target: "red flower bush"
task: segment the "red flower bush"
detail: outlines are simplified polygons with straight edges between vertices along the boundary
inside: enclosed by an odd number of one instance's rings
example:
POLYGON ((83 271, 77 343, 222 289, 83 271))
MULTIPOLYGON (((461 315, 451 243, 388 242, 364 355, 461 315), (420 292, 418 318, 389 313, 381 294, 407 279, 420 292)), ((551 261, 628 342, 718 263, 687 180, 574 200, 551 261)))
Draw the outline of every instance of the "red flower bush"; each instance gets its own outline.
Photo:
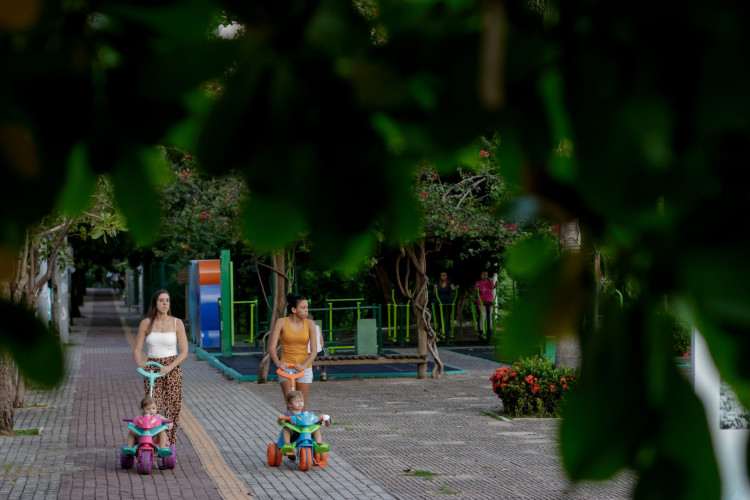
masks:
POLYGON ((493 384, 493 391, 501 398, 504 411, 514 416, 536 416, 545 417, 558 416, 567 393, 572 387, 578 376, 576 370, 565 368, 555 369, 551 361, 545 357, 523 358, 512 366, 503 366, 497 369, 490 379, 493 384))

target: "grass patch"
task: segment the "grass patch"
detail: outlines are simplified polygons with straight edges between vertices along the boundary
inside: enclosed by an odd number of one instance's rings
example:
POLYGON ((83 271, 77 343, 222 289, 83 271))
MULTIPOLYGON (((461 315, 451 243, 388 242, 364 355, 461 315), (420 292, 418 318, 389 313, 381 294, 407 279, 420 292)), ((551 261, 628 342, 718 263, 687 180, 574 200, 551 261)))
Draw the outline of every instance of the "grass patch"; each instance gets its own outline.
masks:
POLYGON ((39 435, 39 430, 37 429, 15 429, 13 432, 13 435, 16 436, 39 435))
POLYGON ((400 474, 403 476, 420 477, 427 480, 430 480, 435 477, 442 474, 431 472, 432 471, 420 470, 418 469, 408 473, 400 474))
POLYGON ((44 408, 48 407, 48 404, 44 403, 33 403, 31 404, 24 404, 24 408, 44 408))
POLYGON ((7 476, 7 474, 13 466, 15 464, 12 462, 8 464, 7 464, 5 468, 5 473, 7 476))
POLYGON ((439 489, 438 493, 441 494, 454 495, 459 494, 462 492, 455 490, 451 489, 453 488, 443 486, 439 489))
POLYGON ((353 425, 353 422, 340 422, 336 421, 331 424, 334 425, 349 426, 353 425))

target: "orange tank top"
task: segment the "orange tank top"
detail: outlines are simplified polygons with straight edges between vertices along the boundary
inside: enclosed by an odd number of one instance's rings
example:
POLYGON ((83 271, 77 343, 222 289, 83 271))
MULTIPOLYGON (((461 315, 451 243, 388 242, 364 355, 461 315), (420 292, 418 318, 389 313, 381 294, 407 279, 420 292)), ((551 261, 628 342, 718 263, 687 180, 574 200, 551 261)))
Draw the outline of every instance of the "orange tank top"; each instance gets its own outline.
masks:
POLYGON ((282 348, 282 353, 281 362, 293 365, 304 364, 309 355, 308 349, 308 345, 310 338, 308 322, 304 320, 302 329, 298 331, 293 330, 291 326, 290 318, 286 317, 280 336, 280 341, 282 348))

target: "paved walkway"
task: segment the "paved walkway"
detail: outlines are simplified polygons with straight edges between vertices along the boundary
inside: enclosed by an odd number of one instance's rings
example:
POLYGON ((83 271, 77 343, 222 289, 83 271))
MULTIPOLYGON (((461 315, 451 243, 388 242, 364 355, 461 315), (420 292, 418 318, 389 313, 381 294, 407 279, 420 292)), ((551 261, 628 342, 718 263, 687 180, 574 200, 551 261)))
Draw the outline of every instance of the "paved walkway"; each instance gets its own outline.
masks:
POLYGON ((135 416, 141 395, 141 378, 135 370, 130 346, 140 319, 112 297, 109 290, 89 290, 82 313, 71 333, 71 345, 66 347, 67 375, 63 384, 55 390, 29 390, 26 398, 27 408, 15 411, 16 429, 40 428, 41 436, 0 437, 0 499, 68 499, 161 498, 210 499, 266 498, 381 499, 455 498, 490 499, 630 499, 635 478, 625 473, 610 482, 571 484, 560 467, 556 435, 557 419, 496 419, 492 414, 499 404, 488 379, 497 363, 445 351, 441 354, 443 361, 468 371, 438 380, 407 378, 343 379, 315 382, 311 392, 310 411, 330 414, 335 424, 322 432, 332 448, 327 466, 304 473, 286 459, 278 469, 267 466, 265 452, 267 444, 279 436, 275 418, 284 407, 278 383, 236 382, 192 354, 184 364, 184 406, 178 438, 178 466, 172 470, 155 470, 148 477, 119 467, 119 449, 127 432, 121 418, 135 416))

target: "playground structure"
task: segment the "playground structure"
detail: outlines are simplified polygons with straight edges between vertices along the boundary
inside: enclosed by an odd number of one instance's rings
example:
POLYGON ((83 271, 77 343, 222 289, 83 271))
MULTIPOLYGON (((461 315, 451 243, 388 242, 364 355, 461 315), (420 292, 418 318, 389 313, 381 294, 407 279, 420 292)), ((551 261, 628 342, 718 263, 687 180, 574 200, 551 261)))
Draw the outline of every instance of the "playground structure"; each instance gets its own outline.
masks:
MULTIPOLYGON (((189 270, 188 303, 191 340, 201 348, 209 348, 215 355, 218 348, 222 357, 230 357, 248 349, 235 349, 237 331, 241 328, 243 342, 260 349, 261 336, 260 331, 262 313, 257 299, 235 300, 233 270, 229 250, 221 250, 219 259, 191 261, 189 270)), ((325 297, 323 306, 310 308, 326 341, 325 346, 331 356, 318 360, 317 365, 339 364, 342 358, 332 359, 338 354, 353 356, 382 356, 386 345, 402 347, 412 344, 411 302, 398 303, 393 290, 390 302, 386 304, 385 319, 380 304, 364 305, 363 297, 343 298, 325 297), (342 327, 342 317, 349 312, 349 320, 346 327, 342 327)), ((447 345, 456 339, 456 321, 463 323, 456 315, 458 293, 454 292, 451 303, 441 303, 436 294, 431 304, 434 328, 438 333, 437 343, 447 345)), ((479 324, 482 316, 478 314, 478 305, 473 296, 469 301, 473 327, 478 332, 485 332, 478 340, 488 343, 498 340, 498 332, 493 320, 491 330, 489 318, 485 314, 483 326, 479 324)), ((540 347, 540 352, 554 358, 554 341, 548 339, 540 347)))
MULTIPOLYGON (((411 321, 411 302, 398 303, 393 290, 384 315, 380 304, 364 305, 364 298, 325 297, 320 308, 310 301, 310 310, 323 335, 328 355, 316 357, 312 366, 399 364, 415 364, 418 368, 418 376, 423 376, 429 362, 426 348, 416 342, 416 321, 411 321), (419 352, 411 354, 389 351, 389 347, 414 347, 415 343, 419 352)), ((193 341, 200 347, 199 357, 221 365, 221 359, 262 353, 261 344, 270 322, 270 311, 266 311, 255 298, 235 300, 233 267, 228 250, 222 250, 219 259, 191 262, 188 298, 193 341), (260 321, 265 314, 267 320, 260 321)), ((502 340, 496 323, 480 325, 476 297, 471 297, 468 302, 472 323, 465 322, 457 310, 458 294, 454 293, 450 303, 441 303, 437 294, 431 305, 433 326, 438 333, 438 345, 459 345, 466 342, 498 343, 502 340), (480 329, 490 335, 477 336, 480 329), (461 329, 460 335, 456 330, 457 322, 461 329)), ((547 338, 539 346, 537 352, 555 360, 555 340, 547 338)), ((267 375, 267 367, 258 371, 257 380, 262 381, 267 375)))
MULTIPOLYGON (((237 325, 237 317, 241 314, 244 320, 245 335, 249 335, 249 343, 258 347, 260 342, 259 329, 259 308, 258 300, 235 300, 234 292, 233 268, 229 250, 221 250, 219 259, 201 260, 191 261, 188 273, 188 285, 187 298, 191 340, 199 347, 206 349, 220 349, 221 356, 230 357, 234 354, 235 336, 237 325), (237 313, 238 307, 241 313, 237 313)), ((326 348, 334 353, 338 350, 353 350, 356 354, 372 356, 382 354, 383 349, 381 319, 381 307, 375 304, 363 305, 364 298, 326 298, 326 307, 309 309, 320 322, 322 332, 326 339, 326 348), (353 342, 341 343, 338 334, 340 330, 335 327, 334 316, 351 310, 356 317, 356 327, 353 342)))
POLYGON ((197 345, 202 348, 219 347, 221 327, 218 302, 222 292, 220 260, 195 260, 190 262, 188 290, 188 308, 191 339, 197 345))
MULTIPOLYGON (((386 344, 401 347, 411 343, 411 303, 397 303, 394 290, 390 303, 386 304, 386 323, 384 326, 380 304, 363 305, 364 298, 325 298, 323 307, 309 308, 326 341, 325 346, 330 355, 317 357, 312 366, 409 363, 421 366, 428 364, 427 352, 408 354, 385 352, 386 344), (349 322, 346 328, 342 328, 342 316, 347 314, 357 322, 354 329, 349 322)), ((257 299, 234 300, 233 267, 228 250, 222 250, 219 259, 191 261, 189 270, 188 297, 191 336, 194 343, 203 349, 211 349, 205 355, 227 357, 248 354, 248 349, 235 349, 236 333, 240 316, 243 341, 258 349, 261 341, 259 304, 257 299)), ((447 345, 455 339, 457 293, 454 293, 452 303, 442 304, 438 298, 432 303, 433 325, 439 333, 438 342, 447 345)), ((488 343, 500 340, 493 320, 492 329, 485 315, 485 325, 480 325, 476 300, 470 299, 473 324, 476 331, 491 332, 478 339, 488 343)), ((554 360, 555 348, 554 339, 545 339, 538 352, 554 360)))

